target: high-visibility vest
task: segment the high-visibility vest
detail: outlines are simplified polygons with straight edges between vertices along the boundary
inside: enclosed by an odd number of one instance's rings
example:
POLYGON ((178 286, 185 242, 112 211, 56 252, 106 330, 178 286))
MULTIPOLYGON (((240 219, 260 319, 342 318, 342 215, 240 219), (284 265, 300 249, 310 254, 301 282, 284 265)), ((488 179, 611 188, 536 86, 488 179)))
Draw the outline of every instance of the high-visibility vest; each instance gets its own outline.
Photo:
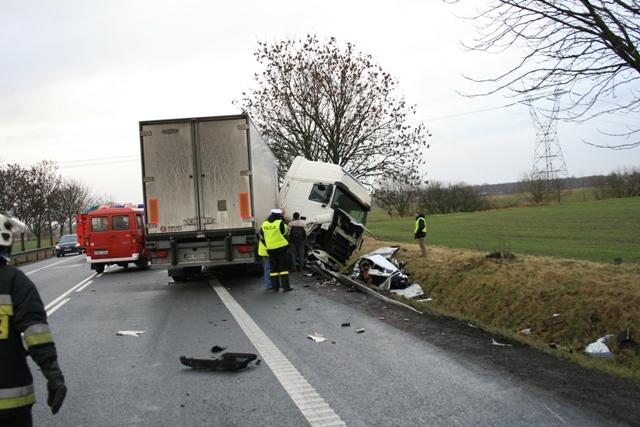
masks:
POLYGON ((264 257, 268 256, 267 248, 266 247, 262 242, 261 240, 258 240, 258 255, 264 257))
POLYGON ((414 234, 417 233, 420 227, 420 221, 423 221, 424 226, 423 231, 426 235, 426 221, 424 217, 419 217, 416 221, 414 230, 414 234))
POLYGON ((266 248, 269 250, 277 249, 288 245, 288 242, 284 236, 287 231, 287 227, 284 223, 284 235, 280 230, 281 219, 278 219, 270 223, 267 219, 261 227, 265 242, 266 248))

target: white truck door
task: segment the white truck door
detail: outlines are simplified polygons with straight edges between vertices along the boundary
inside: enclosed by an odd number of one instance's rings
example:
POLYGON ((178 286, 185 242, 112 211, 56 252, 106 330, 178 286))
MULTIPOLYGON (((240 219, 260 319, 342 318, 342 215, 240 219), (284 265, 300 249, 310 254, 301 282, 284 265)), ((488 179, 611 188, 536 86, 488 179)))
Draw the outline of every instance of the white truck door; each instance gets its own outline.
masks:
POLYGON ((193 231, 197 229, 197 212, 196 193, 194 175, 194 157, 191 126, 190 121, 180 123, 152 124, 144 124, 142 128, 144 179, 147 217, 149 234, 188 231, 193 231))
POLYGON ((199 153, 201 222, 204 230, 211 230, 230 229, 251 227, 253 214, 251 203, 251 172, 249 164, 249 151, 247 135, 247 123, 245 119, 230 119, 226 120, 198 121, 198 137, 197 148, 199 153))

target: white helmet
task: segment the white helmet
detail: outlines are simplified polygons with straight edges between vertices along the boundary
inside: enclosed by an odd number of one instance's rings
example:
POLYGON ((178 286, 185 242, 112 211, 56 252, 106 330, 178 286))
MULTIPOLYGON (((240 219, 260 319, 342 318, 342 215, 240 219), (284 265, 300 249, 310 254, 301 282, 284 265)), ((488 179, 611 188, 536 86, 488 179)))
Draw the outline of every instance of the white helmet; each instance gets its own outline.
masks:
POLYGON ((11 246, 13 242, 13 237, 14 225, 10 219, 10 217, 0 212, 0 246, 11 246))

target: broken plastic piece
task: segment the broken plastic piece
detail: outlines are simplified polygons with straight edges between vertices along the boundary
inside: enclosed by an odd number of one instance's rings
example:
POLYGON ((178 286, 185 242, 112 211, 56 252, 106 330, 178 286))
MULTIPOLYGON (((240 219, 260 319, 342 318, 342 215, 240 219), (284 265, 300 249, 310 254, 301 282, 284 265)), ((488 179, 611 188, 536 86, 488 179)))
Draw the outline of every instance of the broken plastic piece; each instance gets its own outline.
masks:
POLYGON ((613 335, 605 335, 594 342, 588 345, 584 352, 593 357, 605 358, 609 358, 614 357, 607 345, 607 343, 612 336, 613 335))
POLYGON ((317 343, 319 343, 327 341, 323 336, 317 333, 315 333, 307 336, 307 337, 317 343))
POLYGON ((492 345, 499 346, 513 346, 510 344, 502 343, 498 342, 492 337, 492 345))
POLYGON ((350 322, 344 322, 346 323, 342 323, 341 326, 341 327, 345 328, 343 327, 350 327, 351 323, 350 325, 350 322))
POLYGON ((404 289, 390 289, 391 292, 406 298, 415 298, 424 295, 424 292, 421 287, 417 283, 413 283, 413 284, 404 289))
POLYGON ((117 331, 116 334, 118 336, 129 336, 138 337, 146 331, 142 330, 144 331, 126 330, 120 330, 122 331, 117 331))
POLYGON ((359 328, 361 329, 357 329, 356 332, 357 333, 364 333, 365 331, 365 329, 363 328, 359 328))
POLYGON ((252 361, 257 359, 257 354, 241 353, 230 353, 224 353, 220 358, 209 360, 211 359, 203 359, 189 358, 185 356, 180 356, 180 361, 183 365, 196 370, 213 371, 233 371, 245 368, 252 361))
POLYGON ((216 345, 212 347, 211 350, 212 353, 218 353, 227 349, 216 345))
POLYGON ((532 330, 529 328, 524 328, 519 331, 518 334, 522 336, 528 336, 532 334, 532 330))

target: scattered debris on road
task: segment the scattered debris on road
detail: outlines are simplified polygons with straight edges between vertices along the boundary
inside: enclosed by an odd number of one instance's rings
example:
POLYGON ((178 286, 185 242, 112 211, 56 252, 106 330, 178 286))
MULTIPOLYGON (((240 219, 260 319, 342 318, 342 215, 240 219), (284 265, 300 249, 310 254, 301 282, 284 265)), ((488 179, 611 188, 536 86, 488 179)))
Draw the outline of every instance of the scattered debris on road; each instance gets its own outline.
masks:
POLYGON ((122 331, 117 331, 116 334, 118 336, 127 336, 138 337, 146 331, 142 330, 144 331, 128 330, 120 330, 122 331))
POLYGON ((359 333, 364 333, 365 331, 365 329, 363 328, 359 328, 361 329, 357 329, 356 332, 356 333, 361 334, 359 333))
POLYGON ((210 351, 213 353, 218 353, 223 351, 226 350, 226 347, 221 347, 216 345, 212 347, 210 351))
POLYGON ((605 358, 612 358, 613 354, 612 353, 607 345, 608 341, 614 335, 606 335, 601 337, 594 342, 588 345, 585 350, 585 353, 592 357, 605 358))
POLYGON ((346 323, 342 323, 341 326, 342 328, 349 327, 351 326, 350 322, 344 322, 346 323))
POLYGON ((467 323, 467 327, 468 326, 472 328, 476 328, 477 330, 478 326, 471 323, 467 323))
POLYGON ((180 356, 180 361, 183 365, 191 368, 195 370, 212 371, 234 371, 246 368, 250 362, 257 359, 257 355, 248 353, 233 353, 229 352, 216 359, 203 359, 191 358, 184 356, 180 356))
POLYGON ((492 337, 492 345, 497 346, 510 347, 513 345, 505 343, 501 343, 497 341, 492 337))
POLYGON ((316 333, 308 335, 307 338, 312 340, 317 343, 319 343, 327 341, 327 339, 325 338, 320 334, 316 332, 316 333))
POLYGON ((525 329, 521 329, 518 333, 518 335, 523 336, 528 336, 532 334, 532 330, 529 328, 523 328, 525 329))

